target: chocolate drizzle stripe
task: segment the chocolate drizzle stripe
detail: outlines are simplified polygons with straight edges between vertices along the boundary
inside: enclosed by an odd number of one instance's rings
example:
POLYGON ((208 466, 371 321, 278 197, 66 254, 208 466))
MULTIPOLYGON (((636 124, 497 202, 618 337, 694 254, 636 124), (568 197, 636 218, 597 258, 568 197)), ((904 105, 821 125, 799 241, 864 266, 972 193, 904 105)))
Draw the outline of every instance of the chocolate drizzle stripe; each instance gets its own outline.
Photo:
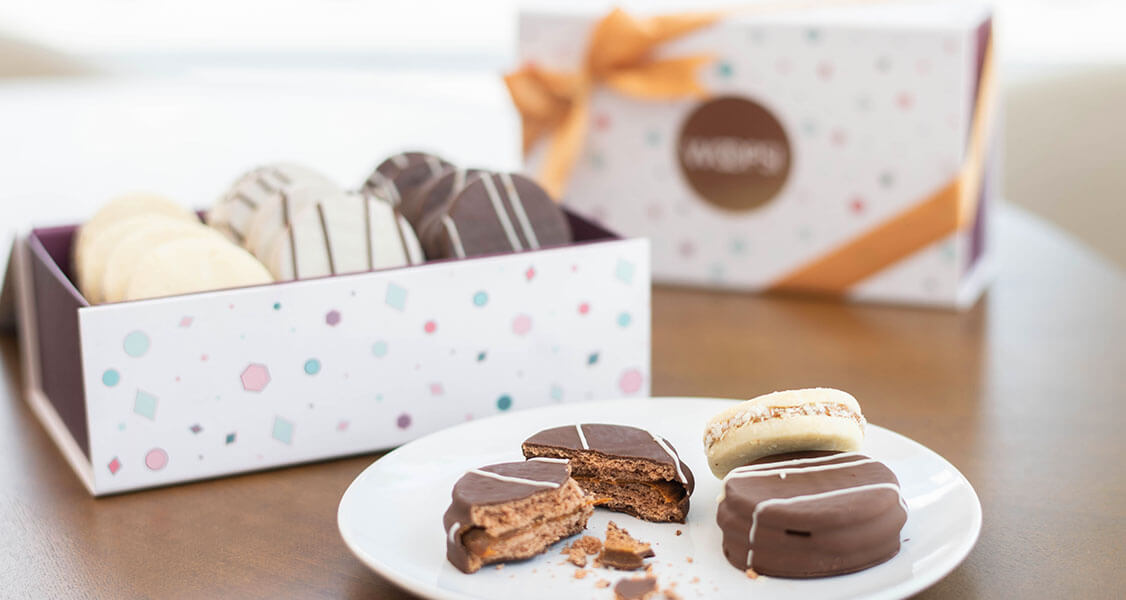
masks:
POLYGON ((769 470, 787 467, 791 465, 799 465, 836 460, 843 458, 852 458, 856 457, 865 458, 869 458, 857 452, 842 452, 818 457, 795 459, 783 461, 756 464, 739 467, 731 471, 725 479, 733 476, 739 473, 744 473, 748 471, 765 470, 769 470))
POLYGON ((750 528, 748 534, 750 546, 747 557, 747 568, 752 568, 753 548, 758 516, 766 508, 771 506, 824 499, 859 492, 880 489, 889 489, 895 492, 903 509, 907 512, 907 505, 900 492, 900 488, 897 484, 889 483, 877 483, 833 490, 812 494, 783 498, 771 498, 758 503, 753 511, 750 528))
POLYGON ((456 225, 448 215, 442 215, 442 222, 455 252, 456 257, 460 259, 466 258, 466 253, 463 245, 456 225))
POLYGON ((565 464, 569 463, 568 459, 561 458, 543 457, 533 457, 529 459, 529 461, 550 462, 550 463, 565 464))
POLYGON ((334 275, 337 274, 332 249, 332 245, 325 217, 323 204, 317 203, 316 207, 323 237, 328 260, 330 273, 334 275))
POLYGON ((430 170, 432 177, 440 174, 442 170, 442 166, 440 161, 436 157, 432 156, 426 156, 424 160, 430 170))
POLYGON ((295 236, 291 221, 290 211, 288 197, 283 192, 281 196, 282 202, 283 223, 286 229, 290 244, 290 253, 291 265, 294 279, 300 279, 298 272, 297 261, 297 254, 295 236))
POLYGON ((274 168, 272 172, 282 183, 284 185, 288 185, 292 183, 292 179, 286 175, 279 169, 274 168))
POLYGON ((516 234, 510 219, 497 190, 491 176, 484 176, 481 179, 497 217, 509 241, 511 248, 515 251, 522 251, 523 247, 519 239, 516 234))
POLYGON ((389 158, 394 164, 400 168, 404 168, 409 166, 409 159, 402 153, 394 155, 389 158))
POLYGON ((590 448, 582 428, 582 424, 576 424, 576 431, 581 445, 583 450, 589 450, 590 448))
POLYGON ((686 484, 687 480, 682 470, 679 457, 672 450, 664 439, 651 432, 649 432, 654 441, 670 456, 675 467, 678 478, 681 482, 686 484))
POLYGON ((501 173, 500 177, 506 191, 508 197, 509 203, 515 214, 530 248, 533 249, 539 249, 540 245, 536 236, 534 229, 527 216, 523 202, 518 194, 513 181, 508 173, 501 173))
POLYGON ((232 197, 233 199, 238 201, 248 206, 253 209, 257 209, 259 205, 250 198, 241 192, 236 192, 232 197))
POLYGON ((459 530, 461 526, 460 522, 454 522, 450 528, 448 534, 448 539, 450 543, 455 543, 455 535, 459 530))
POLYGON ((502 475, 479 469, 472 469, 466 472, 506 482, 536 486, 540 487, 559 488, 561 484, 556 482, 536 480, 502 475))
POLYGON ((788 473, 805 473, 848 468, 878 462, 874 459, 866 459, 834 464, 805 467, 784 468, 771 470, 746 471, 733 475, 729 473, 725 480, 736 478, 743 478, 761 476, 773 476, 777 475, 784 479, 788 473))

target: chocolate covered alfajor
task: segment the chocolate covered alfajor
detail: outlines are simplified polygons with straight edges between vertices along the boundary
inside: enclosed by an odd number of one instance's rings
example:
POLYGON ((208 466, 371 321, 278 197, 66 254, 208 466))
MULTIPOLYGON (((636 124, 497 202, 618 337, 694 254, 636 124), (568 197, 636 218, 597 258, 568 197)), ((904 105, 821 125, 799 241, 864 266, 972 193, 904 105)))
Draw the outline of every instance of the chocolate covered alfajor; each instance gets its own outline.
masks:
POLYGON ((798 452, 773 456, 730 471, 724 479, 717 512, 717 522, 722 532, 722 548, 727 561, 740 570, 752 569, 754 573, 782 577, 804 578, 836 575, 858 571, 884 562, 896 555, 900 547, 900 532, 907 518, 907 506, 901 495, 897 478, 887 466, 862 454, 829 452, 798 452))
POLYGON ((472 574, 486 564, 526 559, 541 553, 549 546, 559 540, 582 531, 593 511, 592 500, 571 477, 570 467, 564 459, 539 458, 521 462, 496 464, 468 471, 454 484, 451 503, 443 518, 448 560, 461 571, 472 574))

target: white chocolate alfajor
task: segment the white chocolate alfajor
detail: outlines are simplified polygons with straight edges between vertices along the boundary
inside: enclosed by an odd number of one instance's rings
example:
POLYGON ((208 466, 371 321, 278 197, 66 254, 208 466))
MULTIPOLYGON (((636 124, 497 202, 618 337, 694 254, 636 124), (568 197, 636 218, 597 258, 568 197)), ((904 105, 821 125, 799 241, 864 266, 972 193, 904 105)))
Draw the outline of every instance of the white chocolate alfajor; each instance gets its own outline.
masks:
POLYGON ((731 470, 770 455, 801 451, 854 451, 860 449, 866 423, 856 399, 845 392, 828 387, 776 392, 757 397, 738 404, 712 417, 707 424, 703 441, 710 468, 717 477, 722 478, 731 470))

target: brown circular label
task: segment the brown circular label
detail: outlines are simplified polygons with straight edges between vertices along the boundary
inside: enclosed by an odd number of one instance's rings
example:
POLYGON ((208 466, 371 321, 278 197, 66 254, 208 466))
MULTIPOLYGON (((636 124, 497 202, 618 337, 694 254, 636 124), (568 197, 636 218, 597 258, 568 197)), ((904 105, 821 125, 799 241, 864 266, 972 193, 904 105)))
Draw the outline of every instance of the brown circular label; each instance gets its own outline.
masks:
POLYGON ((704 199, 721 208, 734 211, 744 211, 759 207, 770 201, 781 190, 789 174, 791 163, 790 145, 782 125, 770 112, 757 103, 743 97, 727 96, 708 100, 698 106, 685 121, 679 134, 677 150, 678 160, 683 175, 694 190, 704 199))

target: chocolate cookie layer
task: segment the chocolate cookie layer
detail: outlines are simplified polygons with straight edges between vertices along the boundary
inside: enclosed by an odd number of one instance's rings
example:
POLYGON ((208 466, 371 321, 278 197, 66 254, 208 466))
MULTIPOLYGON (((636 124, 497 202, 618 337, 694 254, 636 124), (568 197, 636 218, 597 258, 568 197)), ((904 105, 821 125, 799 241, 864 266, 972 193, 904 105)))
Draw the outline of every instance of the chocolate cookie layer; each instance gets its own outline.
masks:
POLYGON ((593 494, 602 506, 647 520, 661 522, 671 521, 684 522, 689 509, 689 498, 695 486, 692 471, 680 460, 676 451, 667 440, 646 430, 629 426, 602 424, 578 424, 543 430, 524 441, 522 448, 525 457, 548 457, 570 459, 574 478, 584 489, 593 494))
POLYGON ((591 500, 570 476, 570 467, 564 460, 538 459, 519 463, 503 463, 472 470, 461 477, 453 488, 451 504, 443 517, 447 546, 447 558, 456 567, 466 573, 475 572, 484 565, 499 562, 526 559, 541 553, 558 540, 582 531, 593 511, 591 500))
POLYGON ((527 177, 516 174, 499 173, 479 177, 470 182, 456 196, 444 215, 432 225, 425 225, 420 235, 427 258, 457 258, 537 249, 570 243, 572 234, 565 214, 539 185, 527 177))
POLYGON ((409 197, 431 179, 438 176, 451 167, 451 164, 437 156, 421 152, 406 152, 391 156, 378 165, 362 186, 364 191, 382 198, 397 206, 405 199, 409 197))
POLYGON ((723 533, 722 551, 730 563, 741 571, 750 568, 759 574, 800 578, 827 576, 854 572, 885 562, 897 553, 900 546, 899 533, 906 520, 906 504, 901 497, 897 477, 882 463, 858 453, 796 452, 769 457, 733 470, 725 477, 717 514, 717 521, 723 533))

